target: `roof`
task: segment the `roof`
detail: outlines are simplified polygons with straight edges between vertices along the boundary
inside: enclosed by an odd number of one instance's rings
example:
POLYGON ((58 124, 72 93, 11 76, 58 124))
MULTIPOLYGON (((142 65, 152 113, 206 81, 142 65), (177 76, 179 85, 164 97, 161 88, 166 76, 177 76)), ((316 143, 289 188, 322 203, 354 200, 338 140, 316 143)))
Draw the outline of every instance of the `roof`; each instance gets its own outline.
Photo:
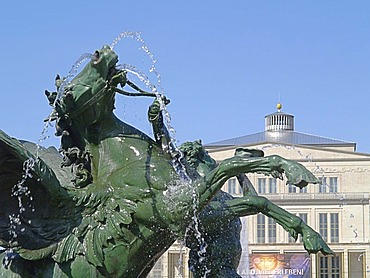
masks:
POLYGON ((355 147, 356 143, 350 142, 334 139, 318 136, 297 132, 295 131, 281 130, 279 131, 266 131, 257 133, 234 138, 228 139, 206 144, 206 147, 225 146, 234 146, 255 144, 262 143, 283 143, 295 145, 354 145, 355 147))

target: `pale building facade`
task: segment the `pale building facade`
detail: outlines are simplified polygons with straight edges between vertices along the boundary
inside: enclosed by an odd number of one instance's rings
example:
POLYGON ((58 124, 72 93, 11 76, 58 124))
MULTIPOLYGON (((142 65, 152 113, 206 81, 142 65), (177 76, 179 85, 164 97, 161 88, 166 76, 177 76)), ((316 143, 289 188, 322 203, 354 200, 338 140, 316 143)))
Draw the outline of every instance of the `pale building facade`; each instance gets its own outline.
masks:
MULTIPOLYGON (((263 150, 266 156, 274 154, 302 163, 321 180, 321 184, 309 184, 304 190, 288 185, 283 181, 259 174, 247 174, 258 193, 290 212, 300 217, 323 237, 334 252, 335 256, 310 255, 304 250, 301 238, 295 242, 288 233, 272 220, 260 214, 243 218, 242 238, 244 251, 239 269, 240 274, 244 277, 271 277, 370 278, 370 212, 369 205, 370 183, 370 154, 357 153, 355 143, 295 132, 294 127, 294 116, 280 112, 281 106, 278 106, 278 112, 265 116, 265 131, 245 136, 225 140, 206 145, 209 154, 217 161, 233 156, 235 149, 240 147, 263 150)), ((162 257, 149 276, 153 278, 191 277, 187 267, 188 250, 177 242, 162 257)), ((222 189, 236 196, 242 196, 241 188, 235 178, 229 180, 222 189)))

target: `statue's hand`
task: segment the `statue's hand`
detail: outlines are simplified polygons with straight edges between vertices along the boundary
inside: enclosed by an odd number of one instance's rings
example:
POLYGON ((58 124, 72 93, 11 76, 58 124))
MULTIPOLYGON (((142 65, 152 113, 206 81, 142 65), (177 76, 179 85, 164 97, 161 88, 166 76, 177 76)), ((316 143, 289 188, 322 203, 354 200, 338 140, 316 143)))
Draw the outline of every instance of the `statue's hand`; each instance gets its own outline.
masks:
POLYGON ((285 161, 283 167, 285 174, 287 178, 287 184, 293 184, 298 187, 301 188, 305 187, 309 183, 317 184, 319 181, 308 169, 301 164, 293 161, 285 161))
POLYGON ((112 85, 116 87, 119 83, 121 87, 124 87, 127 81, 126 71, 120 70, 116 72, 116 73, 110 80, 111 85, 112 85))
MULTIPOLYGON (((148 113, 148 118, 150 122, 152 122, 156 121, 159 117, 161 113, 161 104, 158 99, 155 99, 152 104, 149 108, 148 113)), ((161 95, 162 103, 165 105, 169 104, 170 102, 169 98, 168 100, 164 95, 161 95)))
POLYGON ((311 254, 312 253, 316 253, 320 252, 324 255, 334 255, 334 253, 329 247, 320 235, 315 231, 309 227, 307 226, 306 228, 302 230, 302 233, 304 246, 307 252, 311 254))
POLYGON ((148 120, 151 122, 153 122, 157 120, 158 119, 161 112, 160 105, 159 101, 156 98, 150 106, 148 110, 148 120))

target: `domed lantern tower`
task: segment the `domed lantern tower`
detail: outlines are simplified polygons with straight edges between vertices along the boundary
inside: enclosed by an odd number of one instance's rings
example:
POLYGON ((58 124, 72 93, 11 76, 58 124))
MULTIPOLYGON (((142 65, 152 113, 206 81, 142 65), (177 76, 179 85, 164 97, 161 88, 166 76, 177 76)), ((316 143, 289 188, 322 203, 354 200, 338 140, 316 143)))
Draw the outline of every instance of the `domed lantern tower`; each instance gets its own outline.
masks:
POLYGON ((292 115, 281 112, 282 106, 283 105, 279 102, 277 106, 278 111, 272 114, 265 116, 265 131, 294 131, 294 116, 292 115))

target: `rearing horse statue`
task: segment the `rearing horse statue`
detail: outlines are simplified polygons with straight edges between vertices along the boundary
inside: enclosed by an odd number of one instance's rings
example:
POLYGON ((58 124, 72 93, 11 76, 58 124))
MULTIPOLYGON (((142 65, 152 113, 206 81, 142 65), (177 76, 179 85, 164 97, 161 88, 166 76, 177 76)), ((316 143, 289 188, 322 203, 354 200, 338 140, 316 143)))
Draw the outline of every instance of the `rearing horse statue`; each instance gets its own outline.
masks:
MULTIPOLYGON (((278 177, 284 172, 288 183, 302 187, 319 181, 302 165, 279 156, 257 157, 235 156, 223 161, 203 176, 187 184, 174 169, 172 162, 156 141, 135 128, 121 121, 113 114, 115 94, 122 91, 118 86, 132 85, 126 77, 125 72, 115 68, 119 57, 108 45, 94 53, 93 58, 85 67, 64 89, 61 96, 49 95, 49 100, 54 98, 55 112, 50 120, 56 120, 57 135, 61 136, 61 154, 54 148, 45 149, 28 142, 21 142, 0 131, 0 185, 1 189, 0 216, 0 244, 6 251, 2 253, 3 263, 0 273, 9 277, 145 277, 158 259, 179 236, 183 236, 193 216, 201 211, 229 178, 248 172, 260 172, 278 177), (196 205, 192 196, 192 192, 197 193, 196 205)), ((326 243, 319 241, 309 252, 328 251, 326 243)))

